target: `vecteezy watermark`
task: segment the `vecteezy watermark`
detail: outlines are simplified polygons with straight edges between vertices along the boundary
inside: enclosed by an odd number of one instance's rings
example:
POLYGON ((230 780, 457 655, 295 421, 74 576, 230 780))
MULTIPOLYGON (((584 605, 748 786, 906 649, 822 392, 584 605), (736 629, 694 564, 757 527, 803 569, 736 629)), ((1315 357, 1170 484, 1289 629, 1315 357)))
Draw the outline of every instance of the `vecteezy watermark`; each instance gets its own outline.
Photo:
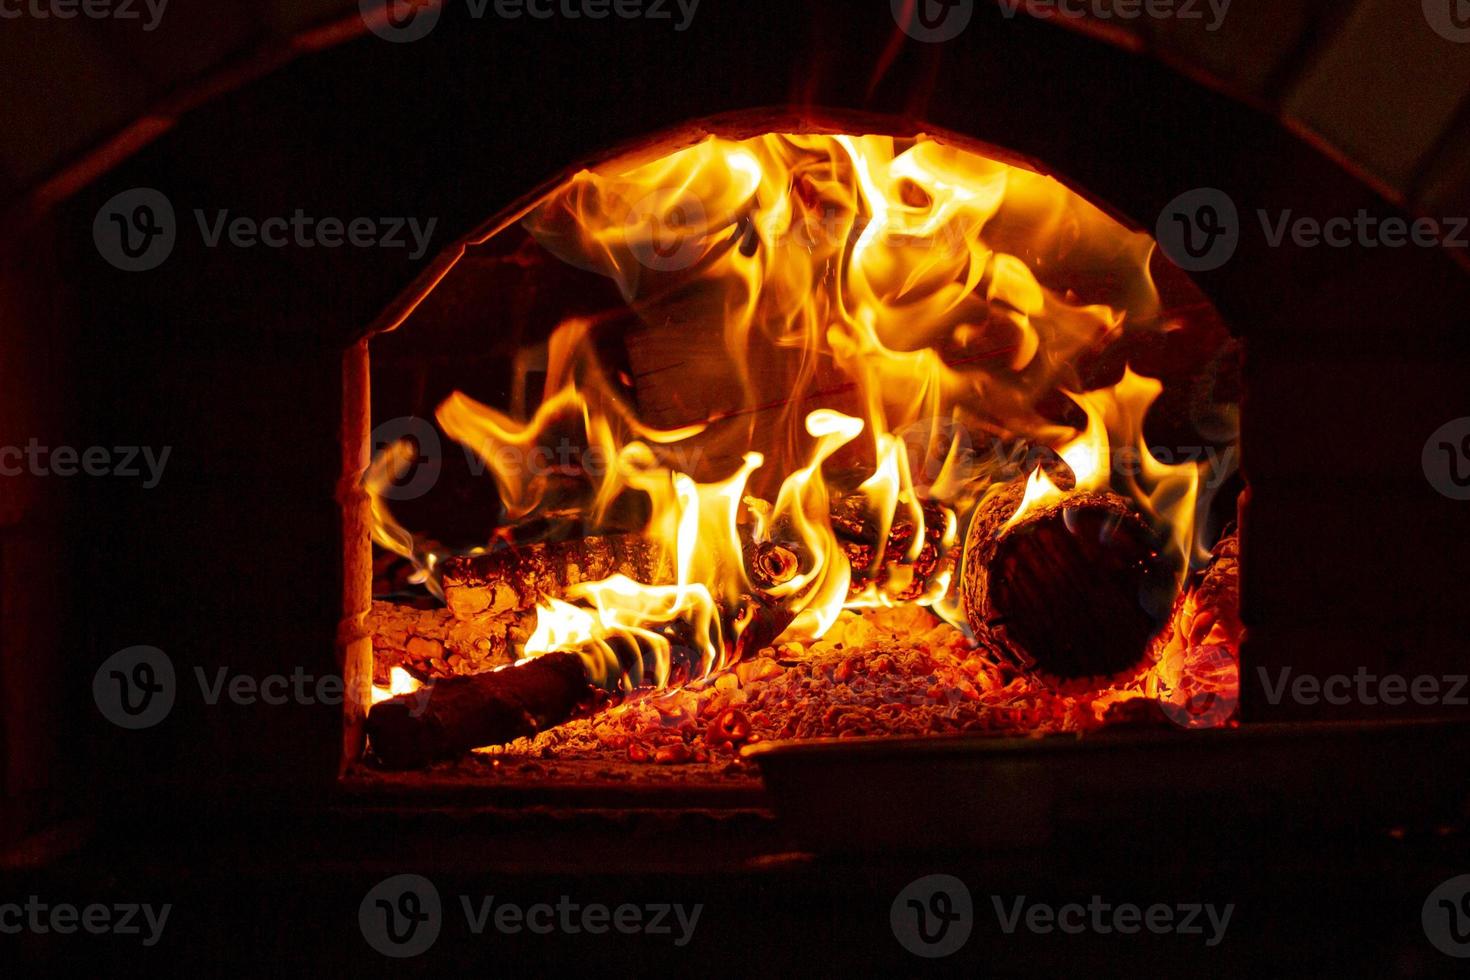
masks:
MULTIPOLYGON (((677 32, 686 31, 691 25, 701 0, 462 0, 470 18, 477 21, 492 17, 504 20, 532 19, 537 20, 602 20, 610 18, 629 20, 670 21, 677 32)), ((437 25, 445 5, 444 0, 359 0, 359 14, 367 28, 381 38, 397 43, 413 42, 426 37, 437 25)))
POLYGON ((47 903, 32 893, 23 905, 18 902, 0 904, 0 934, 16 935, 25 932, 40 935, 51 933, 66 935, 82 931, 95 935, 143 936, 142 945, 150 948, 159 942, 172 908, 172 904, 163 904, 155 908, 152 904, 124 903, 112 904, 92 903, 81 906, 71 903, 47 903))
MULTIPOLYGON (((1218 31, 1223 24, 1232 0, 996 0, 1003 18, 1011 19, 1022 13, 1037 19, 1091 20, 1104 23, 1137 21, 1143 19, 1193 21, 1207 21, 1203 28, 1210 33, 1218 31)), ((973 18, 976 0, 890 0, 893 18, 909 36, 926 43, 940 43, 954 39, 965 30, 973 18)))
MULTIPOLYGON (((401 452, 394 461, 396 467, 373 465, 369 471, 374 493, 383 499, 403 501, 420 498, 435 486, 443 470, 444 448, 437 429, 427 420, 413 415, 388 420, 375 427, 370 437, 370 449, 376 458, 387 447, 402 446, 401 452)), ((582 476, 595 481, 620 467, 619 457, 597 445, 585 445, 562 436, 557 443, 528 446, 493 444, 478 447, 462 446, 468 472, 477 478, 491 470, 502 473, 513 472, 530 479, 554 476, 582 476)), ((696 472, 705 455, 700 445, 658 446, 657 453, 677 472, 696 472)))
MULTIPOLYGON (((1361 208, 1351 215, 1314 216, 1300 214, 1289 208, 1274 212, 1258 208, 1255 215, 1264 245, 1274 249, 1290 244, 1302 248, 1470 248, 1470 217, 1380 216, 1361 208)), ((1174 264, 1187 271, 1210 271, 1220 268, 1233 257, 1246 230, 1232 197, 1218 188, 1195 188, 1176 197, 1161 211, 1154 233, 1161 249, 1174 264)))
POLYGON ((1397 248, 1409 246, 1428 248, 1439 246, 1463 249, 1470 246, 1466 233, 1470 225, 1470 218, 1458 217, 1442 219, 1423 217, 1412 220, 1394 216, 1380 218, 1360 208, 1353 217, 1342 216, 1330 217, 1324 220, 1305 215, 1297 215, 1289 208, 1274 216, 1262 209, 1257 212, 1265 239, 1272 248, 1279 248, 1289 236, 1292 243, 1301 248, 1329 247, 1344 248, 1359 245, 1369 248, 1397 248))
POLYGON ((1162 251, 1176 266, 1187 271, 1209 271, 1223 266, 1233 255, 1239 243, 1240 225, 1236 206, 1228 194, 1216 188, 1195 188, 1174 198, 1162 211, 1155 228, 1155 237, 1162 251))
POLYGON ((1130 22, 1142 19, 1160 20, 1203 21, 1209 18, 1203 29, 1212 33, 1220 29, 1228 13, 1232 0, 998 0, 1004 17, 1012 18, 1022 11, 1037 19, 1062 19, 1130 22))
POLYGON ((999 895, 992 895, 991 900, 1002 931, 1010 936, 1022 928, 1036 934, 1062 933, 1068 935, 1078 935, 1086 933, 1131 935, 1146 932, 1157 935, 1201 936, 1207 947, 1214 947, 1223 941, 1235 908, 1233 903, 1219 907, 1211 903, 1156 903, 1145 906, 1126 902, 1114 904, 1103 900, 1101 895, 1093 895, 1085 905, 1077 901, 1056 906, 1041 902, 1028 903, 1025 895, 1006 899, 999 895))
POLYGON ((1470 43, 1470 0, 1422 0, 1422 6, 1425 18, 1432 29, 1443 38, 1455 43, 1470 43))
POLYGON ((1184 729, 1203 729, 1223 727, 1235 716, 1239 701, 1238 664, 1236 657, 1229 648, 1221 644, 1207 644, 1187 649, 1184 661, 1190 667, 1179 683, 1157 702, 1166 718, 1184 729), (1210 678, 1214 683, 1206 683, 1200 678, 1210 678))
MULTIPOLYGON (((257 248, 343 248, 405 250, 410 261, 417 261, 425 255, 438 218, 396 217, 359 217, 314 216, 297 207, 289 215, 255 216, 233 214, 229 209, 194 209, 192 213, 203 245, 211 250, 225 245, 246 250, 257 248)), ((178 227, 171 200, 154 188, 134 188, 115 195, 100 208, 93 222, 94 241, 101 256, 120 270, 136 272, 155 269, 169 257, 177 241, 178 227)))
MULTIPOLYGON (((137 730, 155 726, 168 717, 181 691, 173 662, 163 650, 149 646, 131 646, 112 655, 100 666, 93 679, 93 696, 99 710, 106 719, 124 729, 137 730)), ((339 705, 356 697, 339 674, 314 674, 297 665, 291 672, 257 676, 221 666, 209 671, 196 665, 192 672, 202 703, 213 707, 224 701, 238 706, 339 705)), ((426 709, 434 687, 426 685, 412 695, 409 712, 416 717, 426 709)))
POLYGON ((141 21, 144 32, 153 32, 159 25, 170 0, 0 0, 0 20, 14 20, 24 18, 43 20, 72 20, 80 17, 93 20, 141 21))
POLYGON ((910 36, 917 40, 928 43, 940 43, 954 39, 965 30, 973 17, 975 0, 889 0, 895 22, 910 36))
POLYGON ((962 948, 968 940, 974 924, 972 895, 963 881, 948 874, 933 874, 915 880, 900 891, 890 907, 890 926, 897 941, 912 954, 927 958, 938 958, 950 955, 962 948))
POLYGON ((158 486, 172 449, 166 445, 158 452, 152 447, 125 446, 113 447, 95 446, 80 448, 70 446, 50 447, 41 445, 36 438, 31 438, 25 446, 0 446, 0 477, 15 477, 24 474, 40 477, 71 477, 76 476, 136 478, 143 476, 142 488, 151 490, 158 486), (140 461, 146 469, 146 476, 139 467, 140 461))
MULTIPOLYGON (((1191 464, 1205 468, 1202 489, 1216 489, 1234 474, 1237 465, 1238 447, 1230 443, 1222 446, 1210 445, 1186 446, 1146 446, 1149 456, 1158 463, 1167 466, 1191 464)), ((992 436, 987 447, 986 467, 992 471, 996 479, 1009 479, 1028 474, 1043 460, 1055 460, 1059 458, 1054 450, 1044 445, 1013 442, 992 436)), ((1134 446, 1109 447, 1106 459, 1096 459, 1085 449, 1076 450, 1083 454, 1073 460, 1086 469, 1137 478, 1146 471, 1142 453, 1134 446)), ((966 463, 970 466, 980 465, 982 449, 964 449, 972 455, 966 463)))
MULTIPOLYGON (((685 947, 692 939, 703 911, 703 904, 688 906, 676 903, 622 904, 580 903, 563 894, 554 902, 539 902, 526 905, 501 900, 493 895, 461 895, 457 900, 468 934, 482 937, 489 929, 500 935, 532 934, 537 935, 619 934, 669 937, 675 947, 685 947)), ((387 878, 368 891, 359 905, 359 925, 365 940, 374 949, 388 957, 405 958, 420 955, 432 947, 447 922, 438 888, 427 878, 414 874, 401 874, 387 878)))
POLYGON ((1470 874, 1453 877, 1443 882, 1430 893, 1422 907, 1421 920, 1426 936, 1435 947, 1447 955, 1458 958, 1470 958, 1470 874))
POLYGON ((386 956, 397 958, 410 958, 426 952, 436 942, 443 925, 442 903, 437 889, 429 879, 416 874, 400 874, 383 880, 367 892, 359 906, 359 927, 365 939, 371 947, 386 956))
POLYGON ((633 204, 624 221, 624 236, 636 260, 651 270, 665 272, 681 270, 693 266, 705 253, 706 249, 701 234, 707 226, 707 215, 700 199, 694 194, 686 193, 668 201, 668 192, 660 190, 644 196, 633 204))
POLYGON ((1470 417, 1462 417, 1446 423, 1430 435, 1423 448, 1421 462, 1426 478, 1432 487, 1446 497, 1456 500, 1470 500, 1470 417))
POLYGON ((1273 673, 1263 666, 1256 669, 1267 700, 1272 706, 1288 699, 1294 704, 1310 706, 1323 703, 1334 706, 1356 705, 1396 707, 1406 705, 1460 707, 1470 705, 1466 690, 1470 675, 1459 674, 1406 676, 1399 674, 1377 674, 1360 665, 1352 675, 1342 673, 1323 676, 1305 673, 1295 674, 1292 667, 1281 667, 1273 673))
POLYGON ((100 666, 93 679, 94 701, 105 718, 119 727, 132 730, 146 729, 160 723, 172 710, 177 691, 176 676, 172 662, 163 651, 155 647, 141 645, 127 648, 112 655, 100 666))
MULTIPOLYGON (((951 467, 961 473, 983 467, 998 480, 1029 474, 1041 459, 1057 459, 1054 449, 993 437, 980 445, 962 424, 951 418, 927 418, 900 426, 892 434, 908 448, 910 473, 916 489, 927 489, 951 467)), ((416 416, 401 416, 381 422, 370 434, 370 450, 374 460, 363 477, 377 497, 398 501, 418 499, 433 489, 442 475, 445 456, 444 441, 432 421, 416 416)), ((461 447, 469 474, 478 478, 491 470, 530 479, 558 476, 598 480, 623 465, 617 455, 599 447, 562 437, 556 443, 524 446, 496 443, 461 447)), ((1196 465, 1201 471, 1200 489, 1217 489, 1236 472, 1238 449, 1234 444, 1145 447, 1152 460, 1165 466, 1196 465)), ((1109 448, 1106 460, 1088 461, 1087 469, 1102 469, 1115 475, 1137 478, 1148 470, 1139 448, 1123 445, 1109 448)), ((680 444, 660 445, 655 451, 664 464, 681 473, 697 472, 706 452, 700 445, 680 444)))

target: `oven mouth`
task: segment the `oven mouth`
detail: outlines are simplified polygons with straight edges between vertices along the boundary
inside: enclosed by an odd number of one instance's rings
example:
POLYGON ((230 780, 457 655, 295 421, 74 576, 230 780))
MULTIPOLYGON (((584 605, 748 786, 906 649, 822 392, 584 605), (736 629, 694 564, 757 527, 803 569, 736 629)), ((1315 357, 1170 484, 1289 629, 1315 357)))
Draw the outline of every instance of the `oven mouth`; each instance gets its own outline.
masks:
MULTIPOLYGON (((501 773, 533 756, 562 758, 586 749, 629 764, 743 765, 735 750, 754 740, 839 733, 785 714, 790 698, 771 696, 779 722, 741 705, 766 682, 798 669, 793 686, 889 680, 884 652, 922 654, 891 694, 897 700, 939 660, 949 672, 928 708, 979 703, 961 729, 1026 734, 1153 722, 1195 728, 1236 724, 1239 639, 1235 530, 1238 350, 1219 313, 1151 241, 1058 180, 1000 150, 887 124, 757 126, 747 114, 687 127, 572 169, 448 255, 359 350, 358 434, 375 451, 353 498, 348 615, 366 622, 350 660, 373 682, 370 762, 398 769, 461 758, 501 773), (509 700, 518 717, 494 720, 435 705, 509 700), (1015 699, 990 705, 989 691, 1011 685, 1015 699), (1041 711, 1017 708, 1031 694, 1049 699, 1041 711)), ((843 735, 900 734, 941 716, 848 720, 843 735)))

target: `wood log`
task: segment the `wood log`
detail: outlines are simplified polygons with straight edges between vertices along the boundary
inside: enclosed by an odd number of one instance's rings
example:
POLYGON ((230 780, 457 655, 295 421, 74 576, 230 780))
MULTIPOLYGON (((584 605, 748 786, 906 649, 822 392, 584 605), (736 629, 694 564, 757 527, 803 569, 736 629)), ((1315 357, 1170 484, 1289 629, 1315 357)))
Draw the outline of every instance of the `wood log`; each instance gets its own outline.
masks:
MULTIPOLYGON (((482 554, 450 557, 440 568, 447 607, 455 618, 467 622, 503 624, 510 643, 524 642, 535 625, 537 603, 548 597, 562 598, 572 585, 620 574, 647 584, 672 584, 676 572, 664 551, 640 536, 628 533, 508 546, 482 554)), ((935 502, 924 502, 925 544, 903 579, 890 578, 893 571, 904 565, 916 528, 902 513, 889 528, 880 568, 871 567, 878 550, 878 529, 866 511, 866 498, 851 494, 834 501, 831 517, 833 529, 854 570, 851 593, 858 594, 873 578, 888 586, 895 601, 909 601, 921 595, 936 575, 958 563, 959 546, 944 550, 942 540, 951 512, 935 502)), ((758 590, 777 584, 761 568, 762 555, 780 562, 796 560, 793 552, 777 544, 762 544, 754 554, 748 541, 744 549, 748 574, 758 590)))
POLYGON ((534 623, 536 604, 545 597, 562 597, 571 585, 621 574, 648 584, 671 583, 675 571, 664 557, 664 551, 640 536, 632 534, 613 534, 505 547, 481 554, 450 557, 443 563, 441 575, 447 606, 457 619, 528 613, 534 623))
MULTIPOLYGON (((518 664, 470 676, 435 679, 413 694, 398 696, 372 706, 367 723, 371 754, 378 765, 392 769, 420 768, 440 760, 453 759, 477 747, 503 743, 534 734, 576 717, 617 703, 616 692, 591 682, 582 656, 575 652, 553 652, 518 664)), ((756 596, 725 616, 726 636, 733 635, 737 617, 741 629, 731 648, 732 663, 773 641, 792 622, 790 612, 762 596, 756 596)), ((694 645, 685 622, 670 623, 662 631, 673 647, 674 662, 671 683, 680 684, 690 679, 694 645), (680 651, 689 651, 690 657, 681 657, 680 651)), ((647 653, 628 639, 617 655, 627 669, 647 653)))
MULTIPOLYGON (((500 744, 563 723, 576 714, 613 703, 607 691, 592 683, 579 653, 559 652, 473 676, 434 679, 419 691, 380 702, 369 713, 368 728, 374 759, 387 768, 416 768, 490 744, 500 744)), ((571 585, 620 573, 646 583, 668 582, 674 576, 653 546, 635 537, 611 535, 557 543, 522 545, 480 555, 450 558, 442 568, 449 611, 429 618, 428 632, 454 629, 441 620, 464 625, 503 622, 534 624, 536 604, 547 595, 562 596, 571 585)), ((810 561, 797 544, 786 542, 747 542, 743 555, 753 592, 722 611, 721 628, 729 644, 728 662, 737 662, 775 641, 793 620, 791 612, 767 591, 791 580, 810 561)), ((845 548, 867 569, 876 550, 877 530, 863 520, 856 505, 839 504, 834 520, 841 526, 845 548)), ((686 623, 671 623, 661 630, 674 652, 670 683, 684 683, 693 674, 695 643, 686 623)), ((946 561, 938 551, 947 515, 936 506, 926 517, 926 545, 915 565, 914 581, 922 583, 946 561)), ((896 521, 889 535, 881 569, 900 561, 917 530, 909 522, 896 521)), ((647 653, 628 640, 617 658, 629 670, 647 653)))
POLYGON ((1166 618, 1175 592, 1174 574, 1157 550, 1154 533, 1129 501, 1111 492, 1066 492, 1061 500, 1037 507, 1012 527, 1005 527, 1024 497, 1024 479, 996 490, 977 507, 966 538, 960 595, 969 625, 1021 667, 1065 679, 1109 675, 1139 664, 1166 618))
POLYGON ((552 653, 521 664, 470 676, 437 679, 413 694, 398 696, 372 706, 366 725, 372 757, 383 767, 394 769, 422 768, 433 762, 456 758, 476 747, 508 742, 565 722, 596 702, 600 693, 588 682, 581 657, 571 653, 552 653))
POLYGON ((892 523, 883 545, 881 559, 874 568, 879 542, 879 530, 867 512, 865 499, 858 494, 840 498, 834 505, 831 518, 834 531, 852 569, 851 595, 857 596, 873 581, 895 602, 911 602, 923 595, 937 576, 954 568, 959 562, 960 548, 958 541, 947 548, 943 545, 945 532, 954 516, 948 508, 934 501, 923 501, 924 541, 915 560, 909 563, 906 556, 918 529, 906 511, 901 511, 892 523))
MULTIPOLYGON (((606 686, 594 684, 579 652, 555 652, 519 664, 476 675, 434 680, 417 692, 383 701, 370 709, 368 727, 373 757, 387 768, 417 768, 439 760, 453 758, 480 746, 507 742, 561 724, 578 714, 615 703, 617 677, 606 678, 606 686)), ((721 629, 729 641, 729 662, 736 662, 774 641, 792 621, 792 614, 763 590, 789 581, 802 565, 803 557, 794 546, 771 543, 750 544, 745 557, 757 591, 721 612, 721 629)), ((468 588, 516 588, 516 582, 497 579, 526 569, 540 588, 566 588, 568 575, 545 563, 567 548, 542 548, 513 555, 485 555, 459 562, 454 574, 468 588)), ((687 682, 695 670, 698 645, 689 633, 689 622, 668 623, 660 631, 672 648, 671 685, 687 682)), ((648 653, 631 640, 613 640, 624 673, 641 672, 648 653)), ((618 552, 629 556, 632 542, 622 542, 618 552)), ((612 549, 594 545, 594 554, 608 554, 612 549)))
POLYGON ((509 623, 501 618, 483 616, 465 620, 457 619, 444 607, 425 608, 375 599, 364 621, 372 640, 374 658, 374 685, 387 686, 392 668, 401 666, 419 679, 476 673, 509 663, 514 659, 513 645, 508 634, 509 623))

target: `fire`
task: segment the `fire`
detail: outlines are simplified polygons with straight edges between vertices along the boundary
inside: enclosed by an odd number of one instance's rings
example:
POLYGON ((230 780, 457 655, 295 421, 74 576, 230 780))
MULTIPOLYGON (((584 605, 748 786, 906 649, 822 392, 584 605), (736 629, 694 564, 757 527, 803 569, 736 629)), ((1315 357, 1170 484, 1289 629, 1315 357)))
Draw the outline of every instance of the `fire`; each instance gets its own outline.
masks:
POLYGON ((389 686, 385 688, 374 685, 372 689, 372 703, 375 704, 393 697, 413 693, 421 688, 422 684, 401 666, 396 666, 391 669, 389 686))
MULTIPOLYGON (((1125 369, 1124 378, 1111 388, 1066 395, 1084 411, 1088 422, 1083 430, 1055 451, 1073 475, 1075 491, 1119 490, 1132 499, 1157 528, 1167 531, 1167 550, 1182 580, 1193 554, 1196 512, 1202 471, 1194 463, 1164 464, 1153 455, 1142 432, 1146 413, 1163 389, 1162 383, 1125 369), (1118 459, 1114 457, 1114 446, 1123 447, 1118 459)), ((1022 502, 1005 526, 1010 528, 1035 509, 1067 497, 1039 464, 1028 478, 1022 502)))
MULTIPOLYGON (((676 573, 671 583, 643 583, 621 576, 585 583, 542 605, 525 657, 568 649, 582 655, 592 676, 610 688, 662 687, 728 667, 774 621, 788 639, 815 640, 831 629, 843 609, 891 606, 915 584, 915 564, 931 530, 950 549, 972 504, 1000 477, 1002 460, 974 443, 1056 446, 1080 488, 1113 486, 1131 495, 1184 559, 1194 544, 1195 468, 1160 465, 1143 443, 1141 420, 1162 386, 1130 372, 1114 388, 1084 391, 1078 361, 1135 331, 1162 330, 1157 293, 1148 272, 1152 240, 1124 227, 1052 178, 923 137, 774 134, 738 141, 713 137, 656 158, 627 160, 575 174, 532 209, 523 226, 553 256, 611 279, 644 325, 684 324, 692 340, 714 334, 722 345, 723 390, 733 393, 732 406, 661 429, 640 420, 636 394, 599 360, 585 320, 568 320, 552 332, 545 395, 531 419, 517 419, 456 392, 436 412, 442 430, 485 460, 505 510, 494 525, 572 508, 598 529, 631 512, 646 515, 638 531, 664 551, 676 573), (857 576, 832 525, 838 500, 853 501, 877 539, 870 577, 857 576), (569 434, 582 450, 583 475, 575 490, 552 484, 533 464, 535 448, 569 434), (1043 416, 1037 403, 1063 390, 1088 416, 1078 433, 1043 416), (1140 471, 1119 478, 1110 464, 1110 445, 1137 448, 1140 471), (773 556, 778 575, 753 576, 751 555, 773 556), (916 531, 888 554, 889 532, 900 525, 916 531)), ((430 582, 442 556, 395 522, 379 492, 402 463, 404 450, 389 446, 368 472, 378 544, 415 559, 430 582)), ((952 569, 922 583, 918 602, 946 615, 952 569)), ((1031 474, 1022 511, 1062 492, 1039 467, 1031 474)))

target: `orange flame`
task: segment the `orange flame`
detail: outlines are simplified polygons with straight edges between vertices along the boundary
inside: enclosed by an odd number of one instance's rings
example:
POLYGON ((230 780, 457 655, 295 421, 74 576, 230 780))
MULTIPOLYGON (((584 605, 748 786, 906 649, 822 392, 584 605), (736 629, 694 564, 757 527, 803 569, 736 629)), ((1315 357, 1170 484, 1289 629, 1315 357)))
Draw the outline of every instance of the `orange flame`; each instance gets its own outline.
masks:
MULTIPOLYGON (((456 392, 437 411, 440 427, 486 462, 511 520, 545 508, 545 484, 527 463, 529 451, 569 425, 586 449, 612 464, 589 476, 580 507, 595 527, 630 493, 649 503, 646 537, 663 549, 676 573, 673 584, 640 583, 621 577, 580 585, 564 598, 545 601, 525 655, 575 649, 600 681, 627 687, 669 683, 676 644, 696 675, 727 665, 752 588, 742 554, 750 543, 789 543, 800 564, 766 592, 792 619, 790 633, 810 640, 828 630, 844 607, 887 605, 909 586, 925 534, 925 500, 948 504, 944 547, 958 540, 959 519, 999 473, 1001 460, 975 452, 974 438, 1056 445, 1081 486, 1107 485, 1109 444, 1139 446, 1144 465, 1126 488, 1187 556, 1192 535, 1193 486, 1179 467, 1163 467, 1142 446, 1141 420, 1160 385, 1130 373, 1113 389, 1072 395, 1088 416, 1087 429, 1073 435, 1035 410, 1039 400, 1059 390, 1079 390, 1078 359, 1136 330, 1161 330, 1157 293, 1148 273, 1151 239, 1124 227, 1049 177, 925 138, 773 134, 740 141, 710 138, 663 156, 579 172, 545 197, 524 223, 539 244, 568 263, 608 276, 649 329, 682 324, 692 351, 714 336, 720 346, 700 383, 732 393, 732 402, 669 429, 651 428, 607 379, 581 320, 566 321, 552 333, 545 396, 531 419, 520 421, 456 392), (880 545, 898 520, 918 529, 901 555, 879 554, 886 575, 857 589, 829 513, 838 493, 860 500, 880 545)), ((375 540, 432 572, 443 555, 425 554, 374 494, 375 540)), ((927 584, 920 601, 951 617, 947 572, 927 584)), ((1060 491, 1037 469, 1021 510, 1060 491)), ((368 473, 370 492, 396 467, 391 446, 368 473)))
MULTIPOLYGON (((1167 555, 1173 559, 1181 582, 1193 555, 1196 511, 1201 479, 1201 469, 1193 463, 1164 464, 1153 455, 1142 431, 1148 409, 1164 388, 1161 382, 1125 369, 1124 378, 1111 388, 1067 395, 1086 412, 1087 426, 1056 450, 1075 478, 1075 491, 1116 490, 1131 498, 1154 527, 1167 532, 1167 555), (1114 459, 1114 447, 1124 447, 1128 454, 1114 459)), ((1039 464, 1030 474, 1020 506, 1003 527, 1012 527, 1033 510, 1066 497, 1039 464)))

